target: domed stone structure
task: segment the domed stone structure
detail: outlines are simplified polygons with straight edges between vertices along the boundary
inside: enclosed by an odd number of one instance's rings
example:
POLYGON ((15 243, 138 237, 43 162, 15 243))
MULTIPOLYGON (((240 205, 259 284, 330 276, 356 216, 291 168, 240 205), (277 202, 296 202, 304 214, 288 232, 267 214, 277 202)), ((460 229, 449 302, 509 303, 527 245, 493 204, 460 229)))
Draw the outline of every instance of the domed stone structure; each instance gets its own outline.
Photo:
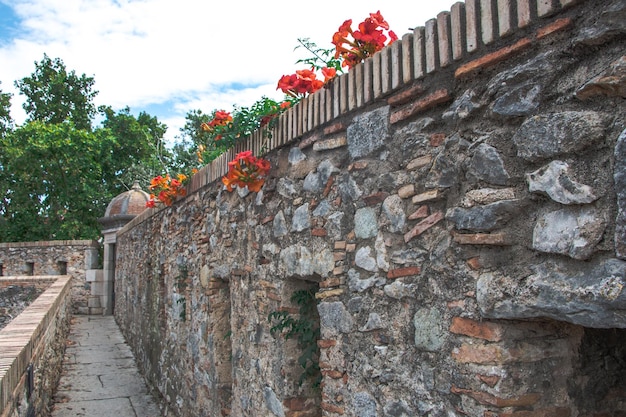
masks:
POLYGON ((142 190, 136 180, 131 189, 118 195, 111 200, 106 209, 104 216, 98 220, 103 226, 103 233, 112 228, 119 229, 129 221, 145 210, 147 201, 149 200, 149 194, 142 190))
POLYGON ((146 209, 146 203, 149 199, 149 194, 142 190, 137 180, 131 189, 118 195, 111 200, 106 209, 104 216, 97 221, 101 224, 104 241, 104 254, 103 265, 104 269, 99 272, 95 271, 87 276, 91 286, 91 295, 88 306, 90 314, 103 314, 108 315, 113 314, 114 300, 114 287, 116 251, 115 247, 117 231, 146 209))

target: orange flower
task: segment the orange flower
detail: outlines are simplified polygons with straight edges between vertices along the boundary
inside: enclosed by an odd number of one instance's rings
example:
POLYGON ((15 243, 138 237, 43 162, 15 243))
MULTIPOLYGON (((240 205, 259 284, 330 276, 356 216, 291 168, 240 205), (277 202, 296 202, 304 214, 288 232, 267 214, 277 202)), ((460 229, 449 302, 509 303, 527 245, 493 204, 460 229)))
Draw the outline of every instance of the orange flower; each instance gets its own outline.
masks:
POLYGON ((146 207, 155 207, 157 200, 168 206, 172 204, 174 200, 177 196, 186 196, 187 191, 184 185, 189 179, 187 175, 179 173, 174 180, 168 173, 164 176, 159 175, 152 179, 150 185, 150 190, 154 192, 150 195, 150 199, 146 203, 146 207))
POLYGON ((238 153, 233 160, 228 162, 229 169, 226 175, 221 178, 228 191, 232 191, 236 187, 247 187, 249 191, 254 192, 260 191, 265 181, 265 177, 269 173, 270 167, 270 162, 264 159, 255 157, 250 150, 238 153))
POLYGON ((378 10, 376 13, 370 13, 370 18, 373 23, 378 26, 386 30, 389 30, 389 26, 388 24, 378 10))
POLYGON ((386 30, 389 37, 389 43, 396 41, 398 39, 395 33, 389 30, 389 25, 379 12, 369 14, 371 15, 358 25, 358 30, 352 31, 351 27, 352 20, 346 20, 339 28, 337 32, 333 35, 332 42, 336 46, 335 58, 342 58, 342 65, 351 68, 382 49, 386 44, 388 38, 383 34, 383 30, 386 30), (347 37, 351 35, 352 41, 347 37))
POLYGON ((326 67, 321 70, 324 77, 324 83, 325 83, 332 79, 336 76, 336 70, 337 69, 333 68, 326 67))

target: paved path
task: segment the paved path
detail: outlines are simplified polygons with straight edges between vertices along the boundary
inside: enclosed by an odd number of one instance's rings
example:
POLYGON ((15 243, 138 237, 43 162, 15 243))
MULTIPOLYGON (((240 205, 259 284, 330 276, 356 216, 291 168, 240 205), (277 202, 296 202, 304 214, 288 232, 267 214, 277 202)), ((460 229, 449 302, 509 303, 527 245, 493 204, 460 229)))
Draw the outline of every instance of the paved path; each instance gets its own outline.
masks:
POLYGON ((132 354, 112 316, 74 316, 69 337, 70 342, 66 350, 63 372, 56 395, 52 417, 161 417, 159 409, 154 399, 149 393, 142 377, 138 371, 132 354))

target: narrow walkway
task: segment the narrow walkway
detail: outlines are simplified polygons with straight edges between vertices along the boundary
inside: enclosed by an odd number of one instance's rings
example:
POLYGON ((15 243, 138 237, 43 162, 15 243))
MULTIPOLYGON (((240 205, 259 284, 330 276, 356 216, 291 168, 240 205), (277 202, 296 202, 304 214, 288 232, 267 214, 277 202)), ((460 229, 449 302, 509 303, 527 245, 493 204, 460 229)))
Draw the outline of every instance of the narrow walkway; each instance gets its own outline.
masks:
POLYGON ((66 350, 63 372, 56 395, 52 417, 161 417, 159 409, 154 399, 149 393, 143 378, 138 372, 134 358, 129 347, 125 342, 117 324, 112 316, 75 316, 72 321, 69 338, 69 343, 66 350))

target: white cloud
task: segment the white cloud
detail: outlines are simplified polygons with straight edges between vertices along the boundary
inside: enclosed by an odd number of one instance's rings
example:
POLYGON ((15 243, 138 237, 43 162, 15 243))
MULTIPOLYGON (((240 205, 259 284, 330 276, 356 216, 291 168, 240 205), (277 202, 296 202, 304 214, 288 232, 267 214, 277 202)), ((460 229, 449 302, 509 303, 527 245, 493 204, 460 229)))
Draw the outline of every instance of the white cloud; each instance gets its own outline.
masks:
MULTIPOLYGON (((219 108, 231 109, 233 104, 249 106, 263 95, 280 97, 275 91, 277 79, 298 69, 294 61, 307 55, 294 49, 298 38, 309 38, 320 46, 330 48, 332 35, 344 20, 351 18, 355 25, 373 12, 379 10, 399 37, 408 32, 410 27, 421 26, 440 11, 449 10, 453 0, 407 1, 353 0, 311 5, 284 0, 261 2, 257 0, 232 0, 227 3, 191 0, 13 0, 4 0, 22 20, 19 33, 9 42, 0 47, 0 89, 15 93, 12 87, 15 80, 30 75, 45 53, 52 58, 61 58, 68 69, 96 78, 95 89, 99 91, 96 102, 119 108, 127 106, 136 112, 150 105, 171 101, 174 114, 157 115, 161 121, 170 125, 168 136, 177 134, 187 111, 198 108, 206 112, 219 108), (236 83, 260 87, 240 90, 222 88, 236 83)), ((23 116, 16 109, 13 114, 18 123, 23 116)))

